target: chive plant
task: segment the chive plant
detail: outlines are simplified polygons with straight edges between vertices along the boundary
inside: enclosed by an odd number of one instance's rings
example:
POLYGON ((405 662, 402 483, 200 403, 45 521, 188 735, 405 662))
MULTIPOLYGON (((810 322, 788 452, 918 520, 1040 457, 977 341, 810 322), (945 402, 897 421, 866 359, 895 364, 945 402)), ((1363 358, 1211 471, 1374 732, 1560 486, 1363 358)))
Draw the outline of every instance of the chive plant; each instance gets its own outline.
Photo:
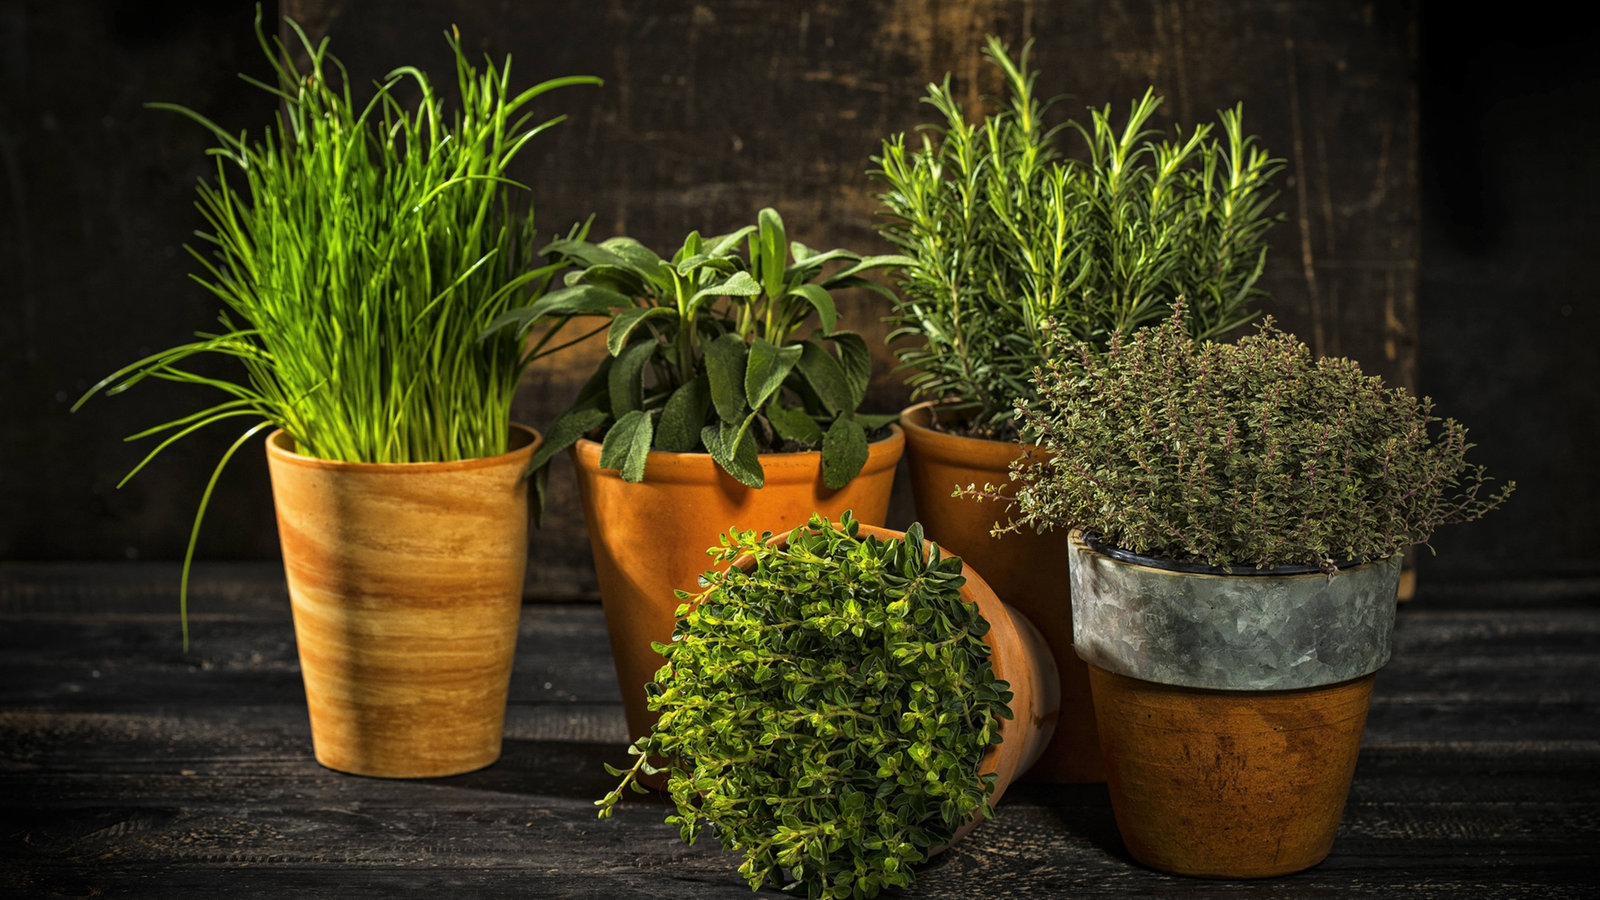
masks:
POLYGON ((98 393, 116 394, 150 377, 215 389, 224 399, 194 414, 168 421, 128 438, 159 440, 123 483, 172 444, 209 425, 240 420, 249 425, 218 462, 199 503, 184 563, 185 646, 188 575, 201 522, 219 474, 248 438, 269 426, 284 429, 301 454, 332 460, 375 463, 448 461, 497 455, 508 450, 510 403, 521 373, 532 360, 556 349, 562 318, 527 345, 514 334, 479 336, 499 314, 533 303, 561 265, 536 265, 532 213, 512 195, 528 190, 508 176, 513 161, 532 139, 565 117, 537 120, 530 109, 537 98, 560 87, 601 82, 588 76, 557 78, 514 92, 509 59, 480 69, 468 60, 457 33, 446 36, 454 55, 459 104, 453 109, 427 74, 413 67, 395 68, 364 103, 355 100, 344 65, 291 20, 286 20, 307 60, 302 67, 281 40, 267 36, 257 13, 257 37, 276 74, 276 85, 241 76, 281 101, 276 123, 256 139, 231 135, 198 112, 166 102, 149 105, 189 117, 214 135, 215 180, 199 184, 197 205, 208 227, 188 249, 201 268, 193 277, 222 303, 217 330, 132 363, 97 383, 77 404, 98 393), (190 363, 208 354, 229 357, 241 366, 231 377, 201 374, 190 363))

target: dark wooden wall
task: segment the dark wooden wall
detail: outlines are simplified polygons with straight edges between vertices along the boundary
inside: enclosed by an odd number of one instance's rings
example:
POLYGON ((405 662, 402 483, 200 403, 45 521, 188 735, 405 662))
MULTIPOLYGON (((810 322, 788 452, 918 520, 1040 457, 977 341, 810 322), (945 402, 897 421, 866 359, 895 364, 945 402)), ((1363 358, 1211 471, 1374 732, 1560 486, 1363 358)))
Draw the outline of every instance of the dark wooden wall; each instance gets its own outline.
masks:
MULTIPOLYGON (((1419 385, 1472 427, 1484 459, 1524 486, 1511 508, 1480 525, 1439 535, 1437 570, 1483 573, 1508 563, 1562 572, 1600 566, 1594 467, 1594 279, 1582 266, 1595 234, 1579 199, 1594 184, 1583 141, 1518 127, 1525 109, 1568 123, 1561 136, 1590 135, 1593 116, 1565 106, 1594 75, 1570 70, 1581 56, 1516 45, 1517 36, 1575 48, 1579 39, 1545 22, 1511 33, 1460 23, 1427 3, 1282 0, 1231 2, 836 0, 673 3, 567 0, 525 4, 461 0, 284 0, 277 8, 325 35, 361 82, 409 62, 446 73, 444 30, 455 23, 470 47, 512 56, 519 83, 565 74, 600 74, 607 86, 554 94, 546 109, 571 115, 523 160, 548 234, 594 214, 597 235, 626 232, 663 249, 691 228, 714 233, 748 223, 763 204, 779 208, 795 237, 813 245, 882 249, 873 227, 875 186, 865 174, 882 138, 924 122, 923 85, 949 71, 973 100, 1000 87, 977 53, 987 32, 1034 42, 1042 92, 1068 95, 1066 109, 1127 104, 1149 84, 1167 97, 1164 121, 1211 121, 1216 110, 1243 100, 1247 126, 1288 163, 1266 286, 1275 294, 1268 310, 1322 352, 1347 354, 1402 384, 1419 385)), ((65 412, 74 397, 112 368, 206 326, 213 307, 184 277, 189 265, 178 247, 196 225, 191 185, 207 171, 199 129, 139 105, 151 99, 188 103, 232 128, 260 130, 273 107, 232 75, 264 68, 250 33, 251 2, 136 3, 26 0, 0 8, 0 410, 0 561, 178 557, 195 499, 227 437, 219 433, 183 446, 119 492, 112 487, 139 455, 118 438, 202 402, 162 384, 65 412)), ((276 548, 264 466, 252 448, 223 480, 200 552, 207 559, 271 558, 276 548)), ((564 460, 554 474, 550 524, 532 538, 532 589, 566 597, 593 589, 574 493, 564 460)), ((519 419, 542 427, 563 407, 599 351, 585 346, 532 370, 518 404, 519 419)), ((896 410, 906 396, 883 350, 870 405, 896 410)), ((846 304, 849 323, 877 339, 883 306, 860 296, 846 304)))

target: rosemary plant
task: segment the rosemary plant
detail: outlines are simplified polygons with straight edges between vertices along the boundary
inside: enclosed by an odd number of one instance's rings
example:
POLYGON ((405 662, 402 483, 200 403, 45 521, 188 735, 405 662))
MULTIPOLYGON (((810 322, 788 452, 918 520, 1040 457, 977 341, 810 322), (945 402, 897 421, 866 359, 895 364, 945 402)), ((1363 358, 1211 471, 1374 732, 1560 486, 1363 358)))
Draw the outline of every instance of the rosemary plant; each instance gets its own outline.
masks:
POLYGON ((740 872, 754 889, 767 882, 804 891, 812 898, 865 898, 913 883, 912 865, 952 839, 956 829, 976 815, 989 815, 994 775, 978 775, 978 763, 999 739, 999 718, 1011 718, 1009 685, 993 676, 983 616, 960 596, 962 560, 946 556, 913 524, 902 539, 864 538, 848 512, 835 524, 817 516, 776 543, 770 533, 732 530, 710 554, 728 567, 705 574, 699 594, 678 593, 685 602, 671 643, 654 645, 666 660, 650 690, 650 708, 661 714, 656 727, 629 749, 637 759, 629 771, 606 767, 623 781, 596 805, 607 818, 640 773, 654 773, 651 756, 668 759, 668 788, 677 811, 667 819, 690 844, 707 823, 723 846, 744 854, 740 872))
POLYGON ((1427 541, 1438 526, 1475 520, 1505 502, 1515 483, 1489 494, 1484 468, 1466 463, 1467 431, 1457 421, 1432 416, 1432 402, 1364 375, 1354 361, 1341 358, 1314 359, 1306 345, 1274 328, 1271 319, 1232 345, 1193 339, 1182 302, 1161 325, 1114 339, 1104 354, 1062 335, 1051 343, 1052 355, 1038 375, 1038 396, 1017 403, 1024 434, 1044 452, 1013 466, 1020 525, 1082 528, 1104 543, 1150 556, 1222 567, 1315 565, 1331 571, 1339 560, 1374 561, 1427 541))
POLYGON ((902 276, 903 295, 891 314, 896 351, 916 396, 930 397, 970 413, 975 435, 1014 437, 1013 402, 1033 395, 1031 372, 1044 358, 1052 328, 1102 349, 1112 337, 1164 318, 1178 296, 1189 299, 1189 325, 1197 338, 1217 337, 1250 320, 1265 257, 1272 178, 1281 166, 1243 133, 1241 108, 1220 112, 1221 138, 1205 123, 1170 140, 1148 126, 1162 101, 1148 90, 1118 128, 1108 108, 1090 111, 1090 122, 1046 126, 1050 103, 1038 99, 1027 46, 1015 61, 1000 40, 990 37, 985 54, 1002 72, 1008 93, 1006 106, 974 125, 952 94, 948 76, 924 98, 939 114, 914 147, 900 134, 885 141, 874 173, 885 186, 883 236, 916 261, 902 276), (1082 138, 1081 158, 1064 156, 1055 144, 1062 131, 1082 138))
POLYGON ((428 75, 412 67, 396 68, 365 103, 355 101, 343 67, 322 42, 314 44, 294 21, 287 20, 309 62, 302 70, 282 42, 265 34, 258 9, 255 31, 277 77, 275 85, 247 79, 282 102, 276 124, 254 141, 231 135, 195 111, 165 102, 150 105, 189 117, 213 133, 216 179, 198 186, 198 207, 208 227, 188 249, 202 270, 193 277, 222 303, 218 330, 129 364, 95 385, 77 404, 97 393, 117 394, 150 377, 213 388, 227 399, 130 437, 161 439, 126 478, 131 478, 170 445, 211 424, 241 420, 249 426, 220 459, 200 501, 184 562, 185 646, 188 573, 205 510, 222 469, 247 439, 267 426, 284 429, 302 454, 333 460, 382 463, 459 460, 506 452, 512 395, 524 366, 552 348, 542 342, 526 348, 511 334, 478 340, 485 326, 508 309, 525 306, 539 296, 559 265, 535 266, 532 214, 513 203, 509 166, 532 138, 562 119, 535 120, 530 109, 536 98, 563 86, 600 83, 593 77, 558 78, 515 92, 509 62, 479 70, 467 59, 457 34, 446 36, 455 58, 460 105, 452 112, 428 75), (207 354, 228 357, 241 365, 238 377, 212 377, 195 372, 190 361, 207 354), (420 96, 411 109, 398 97, 404 85, 420 96))
POLYGON ((663 259, 631 237, 615 237, 597 244, 574 238, 554 242, 545 252, 579 266, 566 276, 567 285, 526 308, 506 312, 489 332, 494 336, 524 335, 551 317, 599 318, 607 334, 607 356, 569 409, 551 427, 532 463, 541 483, 549 460, 590 432, 602 433, 601 463, 632 483, 643 480, 649 451, 706 452, 727 472, 751 488, 764 485, 761 452, 820 449, 825 485, 838 489, 855 477, 868 458, 868 436, 895 417, 860 413, 870 377, 870 352, 859 334, 838 328, 832 291, 856 286, 887 293, 863 273, 911 262, 901 256, 863 256, 841 249, 819 252, 789 240, 781 216, 769 207, 759 212, 757 224, 711 239, 692 231, 670 259, 663 259))

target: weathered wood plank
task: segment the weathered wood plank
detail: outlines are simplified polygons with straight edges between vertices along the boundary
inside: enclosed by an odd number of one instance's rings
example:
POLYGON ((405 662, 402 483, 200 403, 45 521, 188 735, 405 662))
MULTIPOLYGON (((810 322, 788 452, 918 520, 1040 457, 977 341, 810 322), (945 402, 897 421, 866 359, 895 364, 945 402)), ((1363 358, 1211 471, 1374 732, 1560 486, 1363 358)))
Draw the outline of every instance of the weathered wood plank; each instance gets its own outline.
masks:
MULTIPOLYGON (((623 761, 625 737, 599 608, 591 604, 526 604, 502 760, 487 769, 455 778, 409 782, 349 777, 323 769, 313 761, 286 601, 275 568, 215 569, 198 583, 197 602, 209 604, 192 654, 178 652, 164 573, 145 566, 74 568, 11 566, 0 570, 0 893, 22 896, 198 896, 315 897, 437 896, 441 892, 569 897, 748 896, 731 860, 707 838, 695 847, 681 846, 659 795, 630 800, 610 822, 596 821, 592 802, 614 783, 600 764, 623 761)), ((1333 857, 1309 873, 1262 883, 1192 881, 1159 875, 1127 860, 1101 786, 1014 785, 992 821, 922 871, 913 897, 1094 896, 1388 897, 1402 895, 1589 897, 1600 823, 1600 594, 1537 584, 1455 604, 1436 582, 1431 600, 1402 609, 1393 662, 1380 676, 1356 778, 1333 857)))

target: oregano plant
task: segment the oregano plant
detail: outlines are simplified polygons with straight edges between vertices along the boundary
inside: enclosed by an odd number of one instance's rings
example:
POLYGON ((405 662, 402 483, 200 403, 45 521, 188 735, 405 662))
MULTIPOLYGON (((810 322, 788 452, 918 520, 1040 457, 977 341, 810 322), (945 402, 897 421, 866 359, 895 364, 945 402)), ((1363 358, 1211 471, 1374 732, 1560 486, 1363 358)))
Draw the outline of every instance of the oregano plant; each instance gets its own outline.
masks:
MULTIPOLYGON (((1103 353, 1062 333, 1038 374, 1037 395, 1016 405, 1024 434, 1040 450, 1013 466, 1019 526, 1081 528, 1103 543, 1149 556, 1221 567, 1312 565, 1331 571, 1339 561, 1380 560, 1429 539, 1438 526, 1475 520, 1504 502, 1516 484, 1491 492, 1484 467, 1467 463, 1467 430, 1458 422, 1433 416, 1432 403, 1363 373, 1356 362, 1343 358, 1315 358, 1304 344, 1267 321, 1231 345, 1194 339, 1181 301, 1164 323, 1114 340, 1103 353)), ((994 485, 970 492, 997 496, 994 485)))
POLYGON ((660 257, 633 238, 617 237, 592 244, 579 235, 554 242, 544 252, 574 267, 564 285, 529 307, 508 312, 489 333, 528 334, 541 323, 578 317, 603 319, 608 354, 569 409, 551 427, 532 464, 541 475, 549 460, 589 433, 601 434, 601 466, 616 469, 627 482, 643 480, 649 451, 708 452, 720 467, 747 486, 762 487, 765 478, 757 455, 768 451, 821 449, 825 485, 838 489, 855 477, 867 460, 869 435, 895 417, 858 413, 870 379, 870 351, 858 333, 839 329, 833 290, 857 287, 888 293, 863 273, 910 262, 901 256, 864 256, 842 249, 819 252, 789 239, 778 212, 761 209, 757 224, 711 239, 692 231, 669 259, 660 257))
POLYGON ((984 617, 962 597, 962 561, 942 553, 914 523, 901 538, 864 535, 848 511, 835 523, 819 517, 783 536, 733 529, 711 553, 724 567, 705 573, 698 593, 678 592, 683 602, 672 641, 654 646, 665 660, 648 692, 659 722, 629 749, 637 759, 630 770, 607 769, 623 781, 596 805, 607 818, 641 773, 657 773, 649 759, 664 758, 674 813, 667 818, 690 844, 707 825, 722 845, 743 855, 740 871, 754 890, 765 883, 803 891, 811 898, 862 898, 913 884, 913 867, 975 816, 990 816, 994 774, 979 775, 979 763, 1000 738, 1000 719, 1011 717, 1009 685, 993 676, 984 617))

